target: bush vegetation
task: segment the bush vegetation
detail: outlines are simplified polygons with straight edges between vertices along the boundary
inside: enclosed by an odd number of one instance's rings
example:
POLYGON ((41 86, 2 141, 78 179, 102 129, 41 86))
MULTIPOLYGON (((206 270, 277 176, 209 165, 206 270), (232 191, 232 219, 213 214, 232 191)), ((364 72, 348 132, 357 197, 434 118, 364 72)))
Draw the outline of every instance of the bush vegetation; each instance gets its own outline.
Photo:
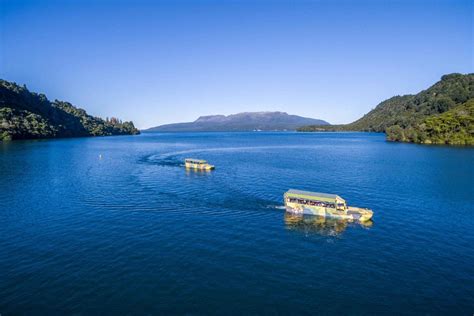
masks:
POLYGON ((420 124, 404 129, 397 125, 392 126, 387 129, 387 139, 393 141, 400 141, 430 144, 470 145, 474 145, 474 99, 467 100, 467 102, 441 114, 429 116, 420 124))

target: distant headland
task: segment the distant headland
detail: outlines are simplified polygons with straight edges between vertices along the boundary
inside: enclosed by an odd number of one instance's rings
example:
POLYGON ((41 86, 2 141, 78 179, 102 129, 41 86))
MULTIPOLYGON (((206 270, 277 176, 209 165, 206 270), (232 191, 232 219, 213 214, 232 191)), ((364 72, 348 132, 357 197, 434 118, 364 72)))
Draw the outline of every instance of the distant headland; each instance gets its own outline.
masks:
POLYGON ((202 116, 193 122, 170 124, 159 126, 144 130, 148 132, 156 131, 165 132, 205 132, 228 131, 287 131, 295 130, 299 127, 306 125, 329 125, 329 123, 323 120, 304 117, 293 115, 283 112, 245 112, 229 115, 218 115, 202 116))
POLYGON ((31 92, 24 86, 20 86, 15 83, 0 79, 0 141, 22 139, 56 138, 69 137, 101 136, 120 135, 127 135, 140 134, 139 130, 135 128, 133 122, 123 122, 119 119, 113 117, 105 120, 101 118, 88 115, 85 110, 78 108, 67 102, 57 100, 50 102, 45 95, 31 92))

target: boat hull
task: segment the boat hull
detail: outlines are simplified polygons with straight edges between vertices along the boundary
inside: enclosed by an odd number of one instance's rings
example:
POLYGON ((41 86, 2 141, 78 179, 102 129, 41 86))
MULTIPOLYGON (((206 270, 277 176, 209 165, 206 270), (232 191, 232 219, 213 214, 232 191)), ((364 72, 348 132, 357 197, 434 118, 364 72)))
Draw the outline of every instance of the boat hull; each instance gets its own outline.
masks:
POLYGON ((213 170, 215 167, 213 165, 207 164, 199 164, 185 163, 185 167, 189 169, 201 170, 210 171, 208 170, 213 170))
POLYGON ((358 221, 362 222, 370 220, 372 217, 373 213, 371 210, 352 207, 349 207, 345 210, 343 210, 318 206, 303 205, 294 203, 286 203, 285 207, 287 212, 292 214, 307 215, 313 215, 354 221, 358 221))

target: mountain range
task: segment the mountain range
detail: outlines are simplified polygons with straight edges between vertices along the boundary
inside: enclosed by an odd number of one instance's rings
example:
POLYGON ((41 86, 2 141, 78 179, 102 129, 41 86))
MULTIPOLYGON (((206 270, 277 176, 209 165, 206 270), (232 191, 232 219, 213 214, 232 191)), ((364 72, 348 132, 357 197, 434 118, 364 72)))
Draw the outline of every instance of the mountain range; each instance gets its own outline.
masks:
MULTIPOLYGON (((282 112, 247 112, 229 115, 219 115, 201 116, 194 122, 163 125, 151 128, 145 131, 176 132, 224 131, 272 131, 295 130, 307 132, 324 131, 365 131, 386 133, 387 140, 428 144, 474 145, 474 74, 463 74, 455 73, 442 76, 441 80, 427 89, 415 94, 395 96, 382 102, 361 118, 351 123, 343 125, 331 125, 326 121, 293 115, 282 112)), ((78 108, 67 102, 56 100, 50 102, 44 94, 31 92, 25 87, 0 79, 0 140, 67 137, 122 135, 138 134, 139 130, 135 128, 133 122, 123 122, 118 118, 104 119, 89 115, 85 110, 78 108)))
POLYGON ((151 128, 145 131, 176 132, 230 131, 272 131, 295 130, 299 127, 306 125, 329 125, 329 123, 323 120, 303 117, 295 115, 291 115, 284 112, 245 112, 231 115, 218 115, 202 116, 193 122, 170 124, 163 125, 151 128))

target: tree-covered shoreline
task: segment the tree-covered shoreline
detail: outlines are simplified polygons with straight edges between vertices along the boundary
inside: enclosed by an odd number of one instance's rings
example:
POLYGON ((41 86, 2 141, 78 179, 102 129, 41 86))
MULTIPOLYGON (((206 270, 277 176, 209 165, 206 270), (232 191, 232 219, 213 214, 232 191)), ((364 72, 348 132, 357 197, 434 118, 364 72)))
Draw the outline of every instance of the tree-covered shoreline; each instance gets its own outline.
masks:
POLYGON ((387 139, 391 141, 398 141, 419 143, 428 144, 470 145, 474 145, 474 99, 467 100, 467 102, 441 114, 429 116, 420 124, 404 129, 397 125, 387 128, 387 139))
POLYGON ((442 77, 440 81, 429 88, 415 95, 396 96, 382 102, 374 109, 355 122, 343 125, 319 126, 305 126, 298 129, 298 131, 308 132, 329 131, 357 131, 384 132, 387 136, 387 140, 394 141, 411 142, 425 144, 474 145, 474 118, 472 109, 474 97, 474 74, 450 74, 442 77))
POLYGON ((25 86, 21 86, 15 83, 4 80, 0 80, 0 141, 24 139, 56 138, 98 136, 127 135, 140 134, 139 130, 135 128, 133 122, 122 122, 120 119, 114 118, 104 120, 101 118, 88 115, 85 110, 78 108, 67 102, 57 100, 50 102, 44 94, 30 92, 25 86))

